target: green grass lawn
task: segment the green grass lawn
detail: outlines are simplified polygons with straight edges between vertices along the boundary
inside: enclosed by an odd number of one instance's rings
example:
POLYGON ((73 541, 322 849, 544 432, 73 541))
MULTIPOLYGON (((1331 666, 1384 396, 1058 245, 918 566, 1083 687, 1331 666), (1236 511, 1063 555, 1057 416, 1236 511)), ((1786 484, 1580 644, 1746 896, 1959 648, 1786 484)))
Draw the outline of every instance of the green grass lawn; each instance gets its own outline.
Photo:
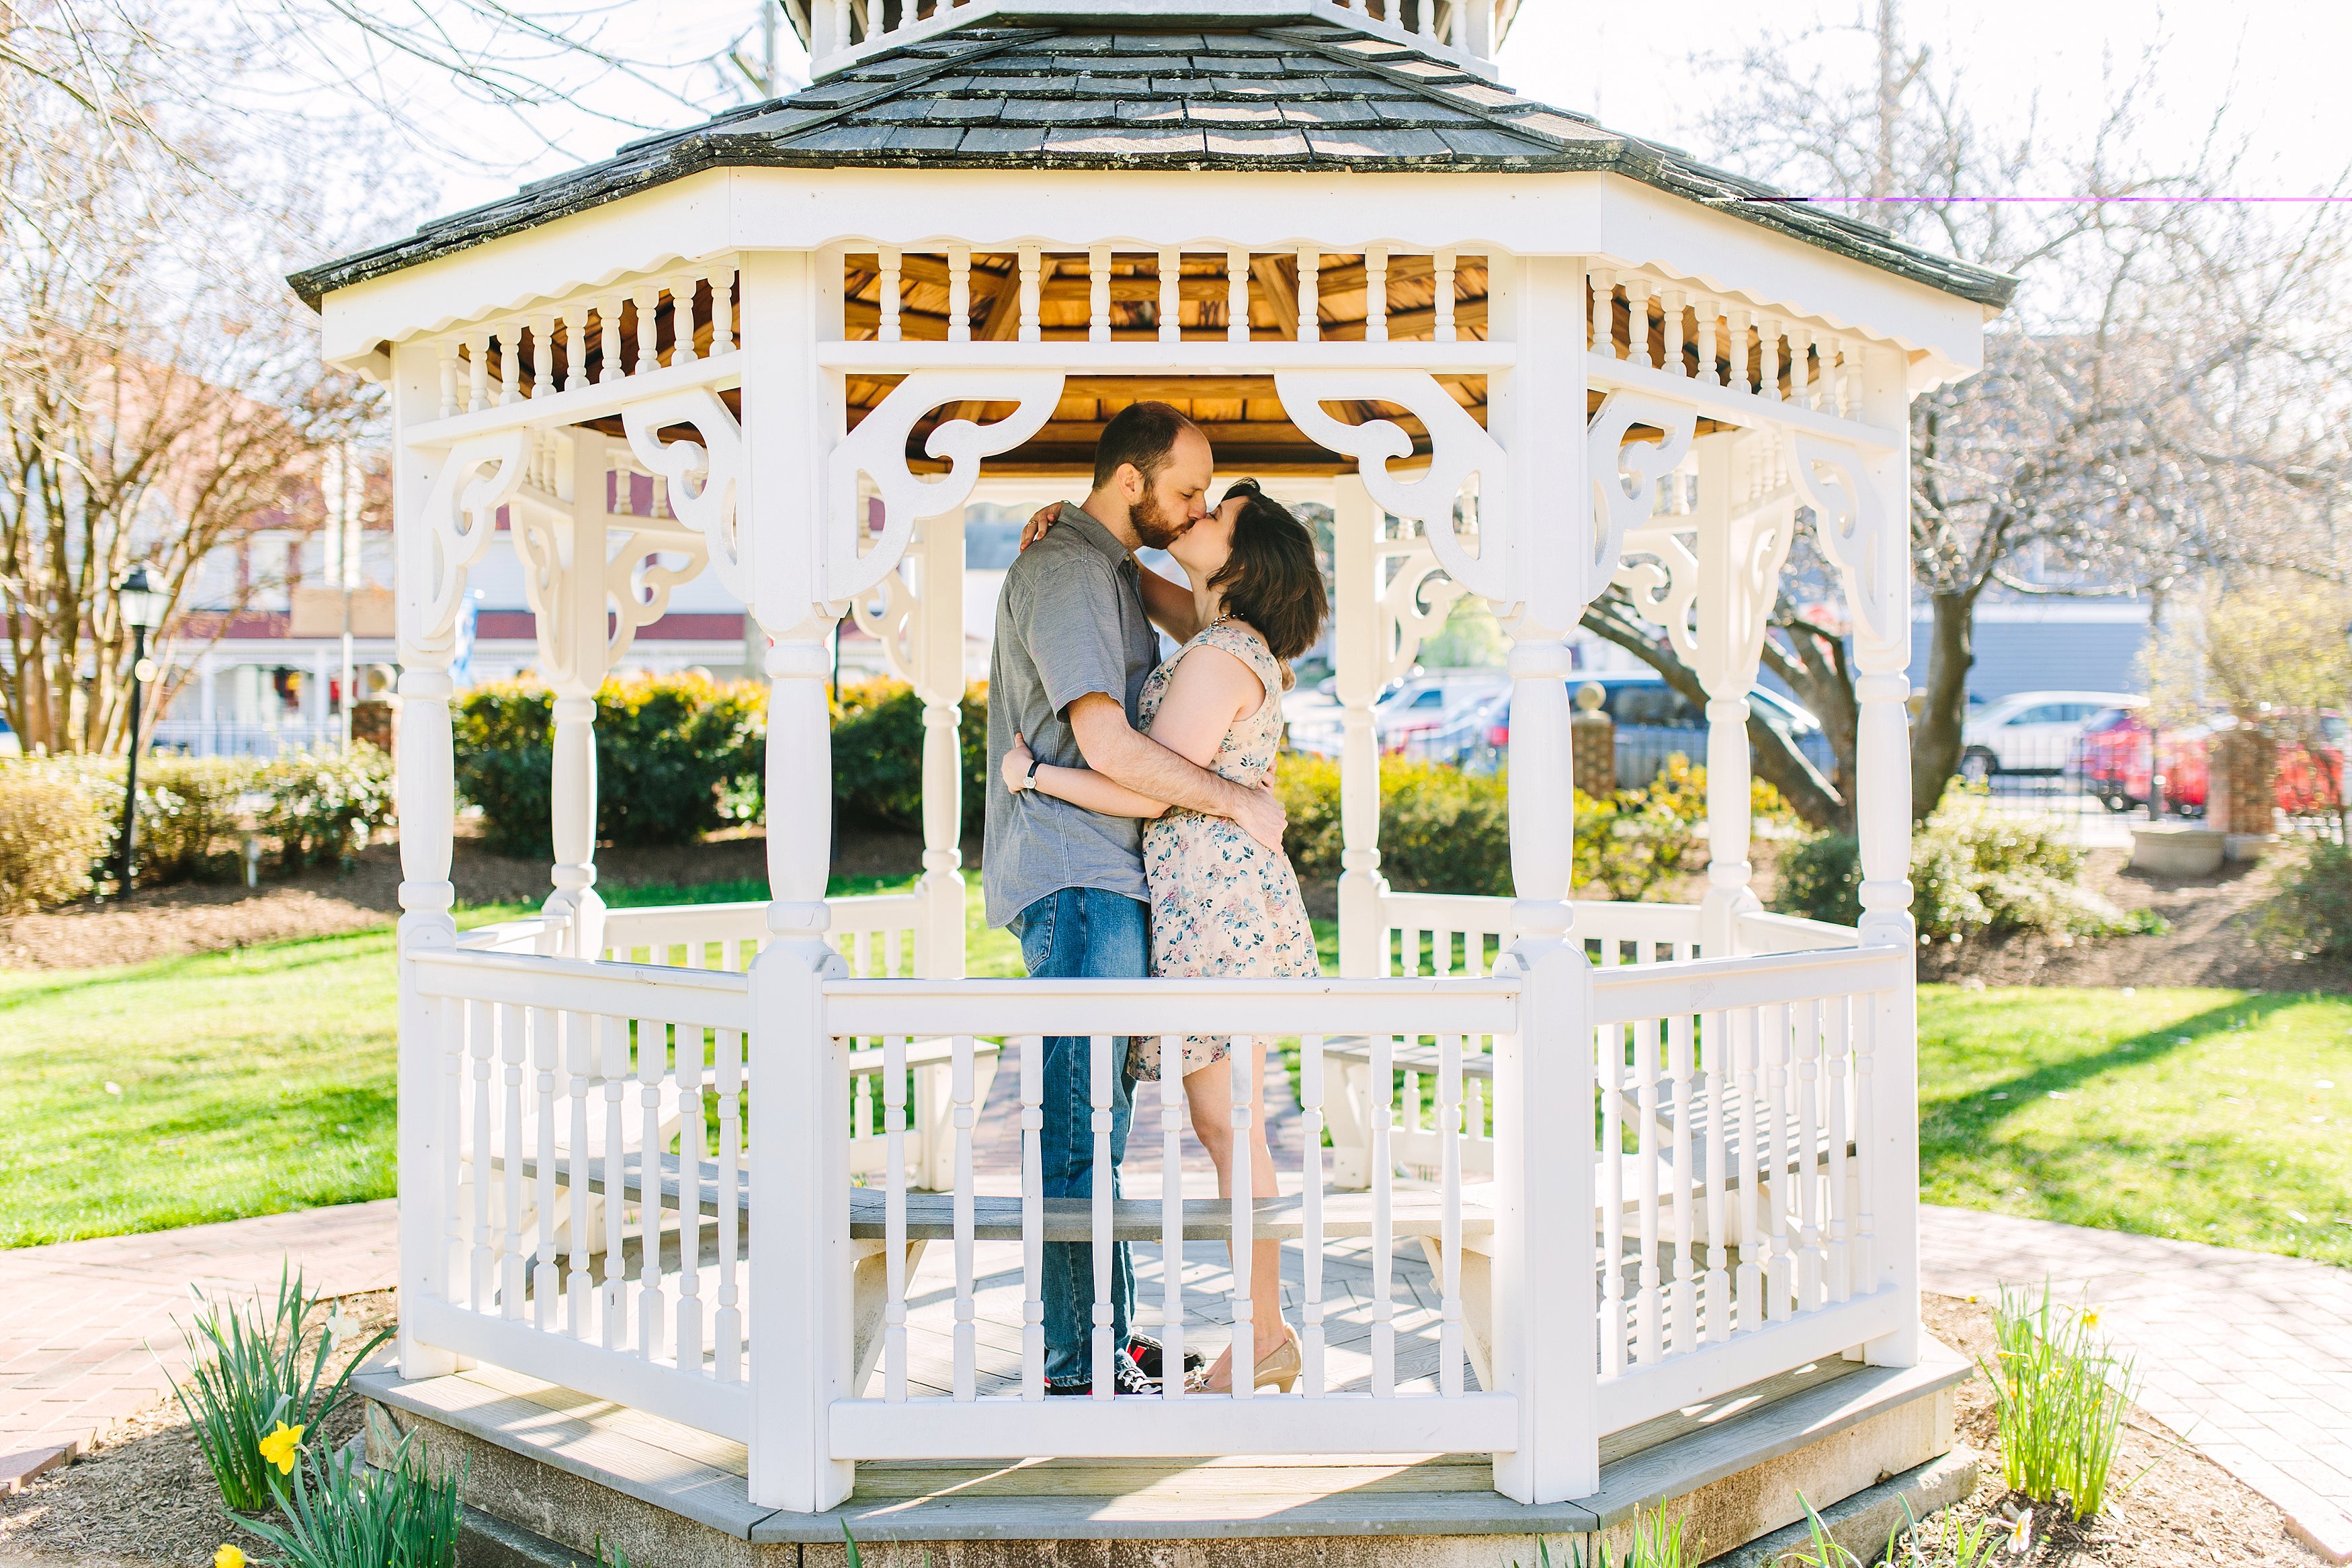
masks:
MULTIPOLYGON (((0 974, 0 1247, 142 1230, 388 1196, 394 1186, 394 980, 391 933, 380 931, 88 971, 0 974)), ((1967 990, 1931 986, 1921 990, 1922 1180, 1927 1200, 2352 1263, 2352 998, 2206 991, 1967 990)), ((970 970, 977 977, 1020 974, 1016 946, 981 923, 974 887, 970 970)), ((616 904, 757 898, 757 884, 615 890, 616 904)), ((837 883, 835 894, 890 890, 905 883, 837 883)), ((467 913, 468 925, 514 912, 487 908, 467 913)))
POLYGON ((388 1196, 394 1189, 394 984, 392 933, 380 931, 90 970, 0 973, 0 1245, 15 1246, 184 1225, 388 1196))
MULTIPOLYGON (((146 1230, 392 1196, 394 1191, 395 988, 392 932, 384 930, 97 969, 0 973, 0 1248, 146 1230)), ((761 898, 764 887, 750 883, 605 890, 614 905, 761 898)), ((968 949, 974 975, 1020 974, 1017 946, 979 919, 976 880, 968 949)), ((902 890, 909 882, 839 878, 828 891, 838 894, 902 890)), ((461 910, 460 925, 478 925, 530 912, 525 905, 461 910)))
POLYGON ((1971 991, 1923 987, 1919 999, 1922 1192, 1929 1202, 2352 1263, 2352 998, 2203 989, 2114 990, 2027 988, 1971 991))

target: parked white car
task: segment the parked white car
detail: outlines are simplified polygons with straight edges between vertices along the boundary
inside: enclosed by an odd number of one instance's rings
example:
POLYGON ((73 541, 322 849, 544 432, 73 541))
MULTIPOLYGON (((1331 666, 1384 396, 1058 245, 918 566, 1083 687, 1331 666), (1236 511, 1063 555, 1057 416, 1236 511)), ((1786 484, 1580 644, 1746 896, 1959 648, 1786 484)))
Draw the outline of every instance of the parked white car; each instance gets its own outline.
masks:
POLYGON ((2063 690, 2015 693, 1974 708, 1964 723, 1960 776, 1970 782, 1983 782, 1997 773, 2062 773, 2066 768, 2075 743, 2092 720, 2109 710, 2143 702, 2142 697, 2122 693, 2063 690))

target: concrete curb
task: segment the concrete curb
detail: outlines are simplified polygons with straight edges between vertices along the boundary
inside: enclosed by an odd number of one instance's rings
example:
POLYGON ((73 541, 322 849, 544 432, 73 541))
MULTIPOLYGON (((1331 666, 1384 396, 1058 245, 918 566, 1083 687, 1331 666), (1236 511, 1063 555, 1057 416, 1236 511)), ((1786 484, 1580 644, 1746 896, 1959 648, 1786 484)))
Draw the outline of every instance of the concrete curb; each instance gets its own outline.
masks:
MULTIPOLYGON (((1908 1521, 1923 1521, 1971 1494, 1979 1479, 1978 1457, 1963 1446, 1899 1475, 1886 1479, 1820 1513, 1832 1539, 1865 1563, 1876 1562, 1891 1533, 1908 1521)), ((1806 1521, 1800 1521, 1707 1562, 1709 1568, 1790 1568, 1811 1538, 1806 1521)))

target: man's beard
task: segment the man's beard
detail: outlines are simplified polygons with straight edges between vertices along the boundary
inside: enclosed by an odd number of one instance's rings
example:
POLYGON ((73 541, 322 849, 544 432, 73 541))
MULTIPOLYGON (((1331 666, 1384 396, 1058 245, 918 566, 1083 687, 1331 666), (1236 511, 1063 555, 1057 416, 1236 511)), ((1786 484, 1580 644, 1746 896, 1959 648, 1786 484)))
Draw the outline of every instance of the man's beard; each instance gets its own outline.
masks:
POLYGON ((1161 507, 1156 494, 1147 487, 1146 494, 1130 508, 1129 521, 1141 543, 1148 548, 1165 549, 1190 527, 1191 518, 1171 519, 1161 507))

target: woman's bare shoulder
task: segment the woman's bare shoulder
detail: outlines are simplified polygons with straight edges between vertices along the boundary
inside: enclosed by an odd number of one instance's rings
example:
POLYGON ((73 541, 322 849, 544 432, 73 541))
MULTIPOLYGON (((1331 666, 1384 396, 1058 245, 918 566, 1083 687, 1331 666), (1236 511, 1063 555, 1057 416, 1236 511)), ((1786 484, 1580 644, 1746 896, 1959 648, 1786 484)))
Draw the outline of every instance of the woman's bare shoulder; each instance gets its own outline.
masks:
POLYGON ((1171 685, 1217 696, 1243 706, 1255 703, 1265 692, 1265 677, 1246 652, 1247 643, 1237 645, 1234 638, 1211 638, 1205 630, 1182 652, 1175 665, 1171 685))

